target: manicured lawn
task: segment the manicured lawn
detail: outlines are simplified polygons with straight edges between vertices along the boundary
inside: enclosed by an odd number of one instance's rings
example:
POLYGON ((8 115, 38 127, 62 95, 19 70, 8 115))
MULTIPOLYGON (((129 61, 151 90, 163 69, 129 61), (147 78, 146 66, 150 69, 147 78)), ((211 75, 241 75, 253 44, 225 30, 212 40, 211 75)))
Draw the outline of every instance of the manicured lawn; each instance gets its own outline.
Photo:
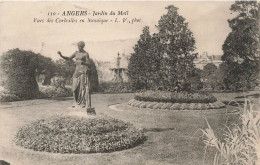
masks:
POLYGON ((260 91, 244 91, 246 92, 229 93, 214 93, 213 95, 219 99, 217 100, 223 101, 221 102, 237 101, 239 103, 244 103, 245 99, 245 98, 249 99, 252 103, 257 104, 259 105, 260 103, 260 91))
MULTIPOLYGON (((21 165, 25 164, 32 165, 44 165, 49 164, 53 165, 90 164, 169 164, 199 164, 212 164, 214 152, 212 149, 208 149, 204 158, 205 147, 202 141, 202 133, 198 129, 208 127, 205 121, 205 117, 220 136, 222 134, 221 129, 225 129, 224 124, 239 123, 238 113, 226 113, 226 109, 203 111, 179 111, 159 110, 141 109, 130 107, 125 104, 115 105, 112 110, 108 106, 113 104, 124 103, 133 98, 135 94, 94 94, 92 100, 97 113, 103 113, 115 118, 134 124, 137 127, 143 129, 148 138, 144 143, 136 147, 126 150, 109 153, 81 154, 58 154, 42 152, 37 152, 16 146, 12 140, 14 136, 20 127, 33 121, 55 115, 71 113, 69 108, 72 102, 72 98, 46 99, 1 103, 0 112, 0 133, 1 137, 0 144, 0 160, 4 160, 14 165, 21 165)), ((214 95, 220 100, 228 101, 233 99, 242 100, 243 93, 215 93, 214 95)), ((238 109, 238 107, 230 106, 228 112, 238 109)), ((255 104, 260 98, 253 98, 255 104)), ((249 92, 248 95, 256 94, 258 92, 249 92)))

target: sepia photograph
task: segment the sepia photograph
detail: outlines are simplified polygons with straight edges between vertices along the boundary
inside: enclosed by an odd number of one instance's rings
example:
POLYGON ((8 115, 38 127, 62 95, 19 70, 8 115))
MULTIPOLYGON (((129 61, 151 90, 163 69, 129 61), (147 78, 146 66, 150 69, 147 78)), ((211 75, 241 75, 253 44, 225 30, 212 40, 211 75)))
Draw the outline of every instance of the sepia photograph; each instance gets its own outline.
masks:
POLYGON ((237 0, 227 1, 69 1, 10 1, 0 0, 0 165, 204 165, 260 165, 260 1, 237 0))

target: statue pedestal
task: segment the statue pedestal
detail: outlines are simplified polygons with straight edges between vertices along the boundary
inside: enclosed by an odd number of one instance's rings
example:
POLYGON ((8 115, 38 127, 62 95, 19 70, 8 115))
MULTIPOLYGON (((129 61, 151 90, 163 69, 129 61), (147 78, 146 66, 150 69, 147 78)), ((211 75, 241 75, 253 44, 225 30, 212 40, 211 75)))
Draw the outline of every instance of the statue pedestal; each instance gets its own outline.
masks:
POLYGON ((87 114, 92 115, 96 115, 95 108, 86 108, 86 110, 87 114))

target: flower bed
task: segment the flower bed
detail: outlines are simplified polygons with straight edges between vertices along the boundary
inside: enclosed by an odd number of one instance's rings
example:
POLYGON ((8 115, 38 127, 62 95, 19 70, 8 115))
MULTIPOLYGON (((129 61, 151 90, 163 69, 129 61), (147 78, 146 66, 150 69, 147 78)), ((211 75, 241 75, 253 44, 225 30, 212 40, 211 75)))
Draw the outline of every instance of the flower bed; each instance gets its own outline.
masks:
POLYGON ((213 103, 217 101, 217 100, 214 96, 209 94, 191 93, 179 93, 175 92, 157 91, 145 91, 147 92, 138 93, 135 95, 135 99, 139 101, 154 102, 174 103, 213 103))
POLYGON ((21 146, 28 149, 32 149, 36 151, 41 151, 57 153, 77 153, 75 154, 84 153, 111 152, 125 149, 133 147, 141 143, 146 139, 143 133, 130 124, 110 117, 105 116, 101 116, 93 118, 84 118, 68 116, 53 116, 53 117, 46 119, 36 121, 32 123, 21 128, 18 132, 15 137, 15 141, 17 145, 21 146))
POLYGON ((140 101, 133 99, 128 102, 128 105, 135 107, 142 108, 159 109, 177 110, 200 110, 217 109, 224 108, 225 106, 226 105, 221 102, 217 101, 213 103, 170 103, 156 102, 152 102, 140 101))

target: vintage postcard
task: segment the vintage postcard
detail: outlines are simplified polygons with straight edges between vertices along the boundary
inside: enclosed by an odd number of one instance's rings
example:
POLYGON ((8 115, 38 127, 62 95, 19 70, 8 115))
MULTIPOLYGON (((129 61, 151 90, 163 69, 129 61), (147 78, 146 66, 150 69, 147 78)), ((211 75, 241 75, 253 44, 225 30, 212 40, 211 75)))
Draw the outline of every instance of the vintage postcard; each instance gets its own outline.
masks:
POLYGON ((255 165, 260 164, 260 116, 259 112, 260 82, 260 1, 38 1, 0 1, 0 165, 95 165, 114 164, 161 165, 169 164, 184 165, 190 164, 194 165, 231 164, 255 165))

